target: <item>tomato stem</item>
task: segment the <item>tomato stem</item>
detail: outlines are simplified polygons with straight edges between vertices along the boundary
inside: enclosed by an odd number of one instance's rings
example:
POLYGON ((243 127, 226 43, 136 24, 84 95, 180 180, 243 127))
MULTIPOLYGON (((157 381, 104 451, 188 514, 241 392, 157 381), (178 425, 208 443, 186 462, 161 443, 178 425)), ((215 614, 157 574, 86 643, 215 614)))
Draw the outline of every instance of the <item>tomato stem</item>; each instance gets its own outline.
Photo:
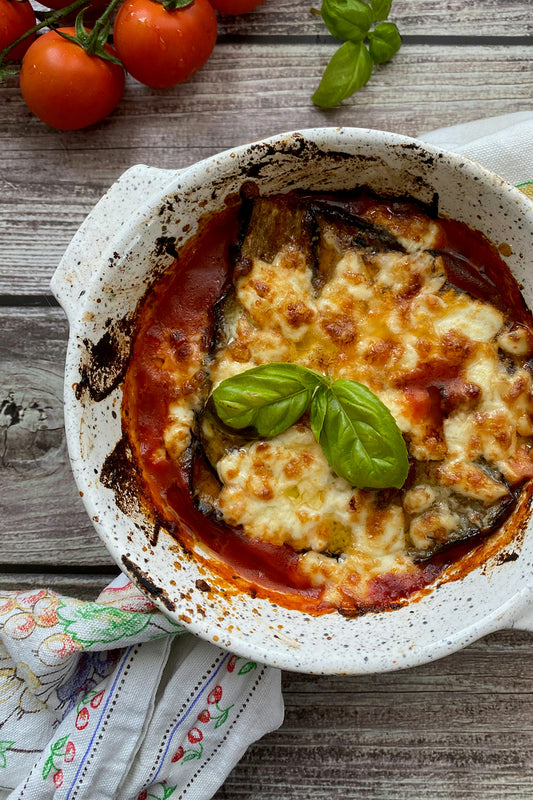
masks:
POLYGON ((182 8, 184 8, 192 4, 195 0, 157 0, 162 4, 166 10, 171 11, 182 8))
POLYGON ((96 21, 89 37, 89 46, 86 51, 92 54, 97 50, 102 31, 105 31, 105 36, 106 40, 109 30, 109 20, 111 15, 119 3, 123 2, 123 0, 111 0, 105 11, 102 14, 96 21))
POLYGON ((70 13, 83 7, 88 5, 88 0, 74 0, 69 6, 46 15, 41 22, 32 27, 6 47, 0 53, 0 68, 10 51, 27 38, 43 28, 52 26, 70 13))
POLYGON ((110 52, 105 49, 109 35, 110 27, 110 17, 117 5, 124 0, 111 0, 103 13, 96 21, 91 31, 86 29, 83 21, 83 17, 86 9, 83 9, 77 16, 75 22, 75 36, 65 31, 57 30, 58 34, 83 49, 87 54, 98 57, 116 64, 123 67, 122 62, 110 52))

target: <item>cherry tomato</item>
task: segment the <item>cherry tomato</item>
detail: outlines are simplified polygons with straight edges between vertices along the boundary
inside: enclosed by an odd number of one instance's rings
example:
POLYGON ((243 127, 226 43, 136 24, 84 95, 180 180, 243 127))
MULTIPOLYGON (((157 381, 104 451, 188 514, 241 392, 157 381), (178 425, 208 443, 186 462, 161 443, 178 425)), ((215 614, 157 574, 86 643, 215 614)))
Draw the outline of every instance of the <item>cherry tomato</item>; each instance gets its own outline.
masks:
MULTIPOLYGON (((36 18, 32 7, 29 2, 17 2, 17 0, 0 0, 0 51, 8 46, 28 30, 36 25, 36 18)), ((35 39, 34 33, 9 52, 8 59, 20 59, 35 39)))
POLYGON ((216 15, 208 0, 195 0, 188 6, 169 11, 160 3, 153 0, 126 0, 120 7, 114 24, 113 37, 116 49, 128 72, 140 82, 154 88, 166 88, 187 80, 207 61, 215 45, 217 33, 216 15))
POLYGON ((212 6, 217 10, 224 13, 232 15, 237 15, 249 12, 265 1, 263 0, 210 0, 212 6))
MULTIPOLYGON (((20 75, 20 86, 24 99, 31 111, 45 123, 61 130, 74 130, 86 127, 99 121, 113 111, 122 96, 125 80, 124 68, 96 56, 90 55, 76 44, 64 38, 54 31, 50 31, 37 39, 28 50, 23 59, 20 75)), ((75 35, 75 28, 60 28, 64 32, 75 35)))

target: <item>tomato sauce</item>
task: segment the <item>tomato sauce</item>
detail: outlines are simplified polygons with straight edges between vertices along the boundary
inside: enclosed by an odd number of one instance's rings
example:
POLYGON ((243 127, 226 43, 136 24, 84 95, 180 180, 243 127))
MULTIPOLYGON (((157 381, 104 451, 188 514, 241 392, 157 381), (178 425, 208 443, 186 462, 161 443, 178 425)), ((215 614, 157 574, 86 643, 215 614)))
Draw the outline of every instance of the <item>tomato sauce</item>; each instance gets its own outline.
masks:
POLYGON ((166 452, 163 443, 169 403, 173 400, 174 386, 161 368, 161 352, 169 345, 178 360, 189 355, 189 340, 193 333, 200 334, 203 346, 207 348, 213 334, 213 305, 222 293, 230 277, 230 249, 237 239, 239 227, 239 207, 235 205, 210 219, 192 243, 184 247, 177 262, 145 299, 142 326, 138 331, 124 390, 124 410, 128 431, 135 430, 135 439, 132 443, 147 490, 162 522, 170 527, 187 547, 197 538, 218 556, 220 560, 252 587, 262 587, 275 592, 296 592, 305 606, 305 598, 316 600, 319 593, 297 572, 298 556, 290 547, 278 547, 249 539, 239 531, 205 516, 194 506, 190 490, 190 476, 187 463, 176 464, 166 452))

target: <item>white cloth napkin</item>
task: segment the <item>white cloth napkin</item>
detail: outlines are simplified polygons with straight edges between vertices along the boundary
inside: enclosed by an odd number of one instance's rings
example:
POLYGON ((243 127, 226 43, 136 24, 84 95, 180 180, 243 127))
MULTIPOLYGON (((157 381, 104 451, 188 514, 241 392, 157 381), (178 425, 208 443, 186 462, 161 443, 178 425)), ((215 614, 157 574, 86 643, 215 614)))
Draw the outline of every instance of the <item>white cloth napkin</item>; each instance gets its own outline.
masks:
MULTIPOLYGON (((209 800, 251 743, 283 723, 283 709, 279 671, 233 655, 191 636, 160 613, 121 575, 92 603, 59 596, 45 589, 0 593, 0 788, 0 800, 173 800, 209 800)), ((463 124, 422 135, 422 139, 477 160, 533 196, 533 111, 463 124)))
MULTIPOLYGON (((476 161, 497 174, 512 184, 522 187, 533 182, 533 111, 525 111, 461 124, 421 134, 419 138, 447 150, 461 154, 476 161)), ((525 193, 531 196, 527 188, 525 193)))
POLYGON ((181 626, 169 620, 133 587, 124 575, 119 577, 92 603, 64 597, 46 589, 0 593, 0 785, 13 792, 2 791, 1 798, 35 800, 166 800, 171 797, 204 800, 212 796, 252 742, 279 726, 284 718, 279 671, 232 654, 187 634, 181 626))

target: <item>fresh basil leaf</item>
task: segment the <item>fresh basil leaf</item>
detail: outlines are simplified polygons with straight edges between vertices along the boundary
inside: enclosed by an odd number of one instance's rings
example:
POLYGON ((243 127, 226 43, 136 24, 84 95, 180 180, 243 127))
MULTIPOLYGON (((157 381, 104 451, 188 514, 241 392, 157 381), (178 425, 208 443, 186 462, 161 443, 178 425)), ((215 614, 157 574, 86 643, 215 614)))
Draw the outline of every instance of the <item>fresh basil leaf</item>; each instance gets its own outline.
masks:
POLYGON ((391 9, 392 4, 392 0, 369 0, 371 8, 373 12, 374 20, 379 21, 387 19, 391 9))
POLYGON ((370 79, 373 67, 373 61, 364 43, 347 41, 333 55, 325 70, 319 85, 312 97, 312 101, 318 106, 325 108, 332 108, 350 96, 364 86, 370 79))
POLYGON ((378 64, 383 63, 391 59, 399 49, 402 43, 401 36, 396 25, 390 22, 379 23, 369 35, 369 50, 374 63, 378 64))
POLYGON ((245 371, 221 382, 214 390, 211 397, 216 413, 222 422, 232 428, 241 429, 252 426, 260 436, 274 436, 285 430, 297 421, 308 408, 314 391, 318 385, 326 379, 318 373, 301 366, 290 363, 268 363, 245 371))
POLYGON ((373 13, 367 3, 362 0, 323 0, 321 8, 321 15, 329 31, 334 37, 343 41, 364 41, 374 20, 373 13))
POLYGON ((310 422, 313 432, 334 472, 353 486, 360 488, 372 488, 401 487, 406 480, 409 467, 407 449, 401 433, 391 413, 378 397, 365 386, 355 381, 341 379, 334 382, 331 386, 320 385, 313 396, 310 412, 310 422))

